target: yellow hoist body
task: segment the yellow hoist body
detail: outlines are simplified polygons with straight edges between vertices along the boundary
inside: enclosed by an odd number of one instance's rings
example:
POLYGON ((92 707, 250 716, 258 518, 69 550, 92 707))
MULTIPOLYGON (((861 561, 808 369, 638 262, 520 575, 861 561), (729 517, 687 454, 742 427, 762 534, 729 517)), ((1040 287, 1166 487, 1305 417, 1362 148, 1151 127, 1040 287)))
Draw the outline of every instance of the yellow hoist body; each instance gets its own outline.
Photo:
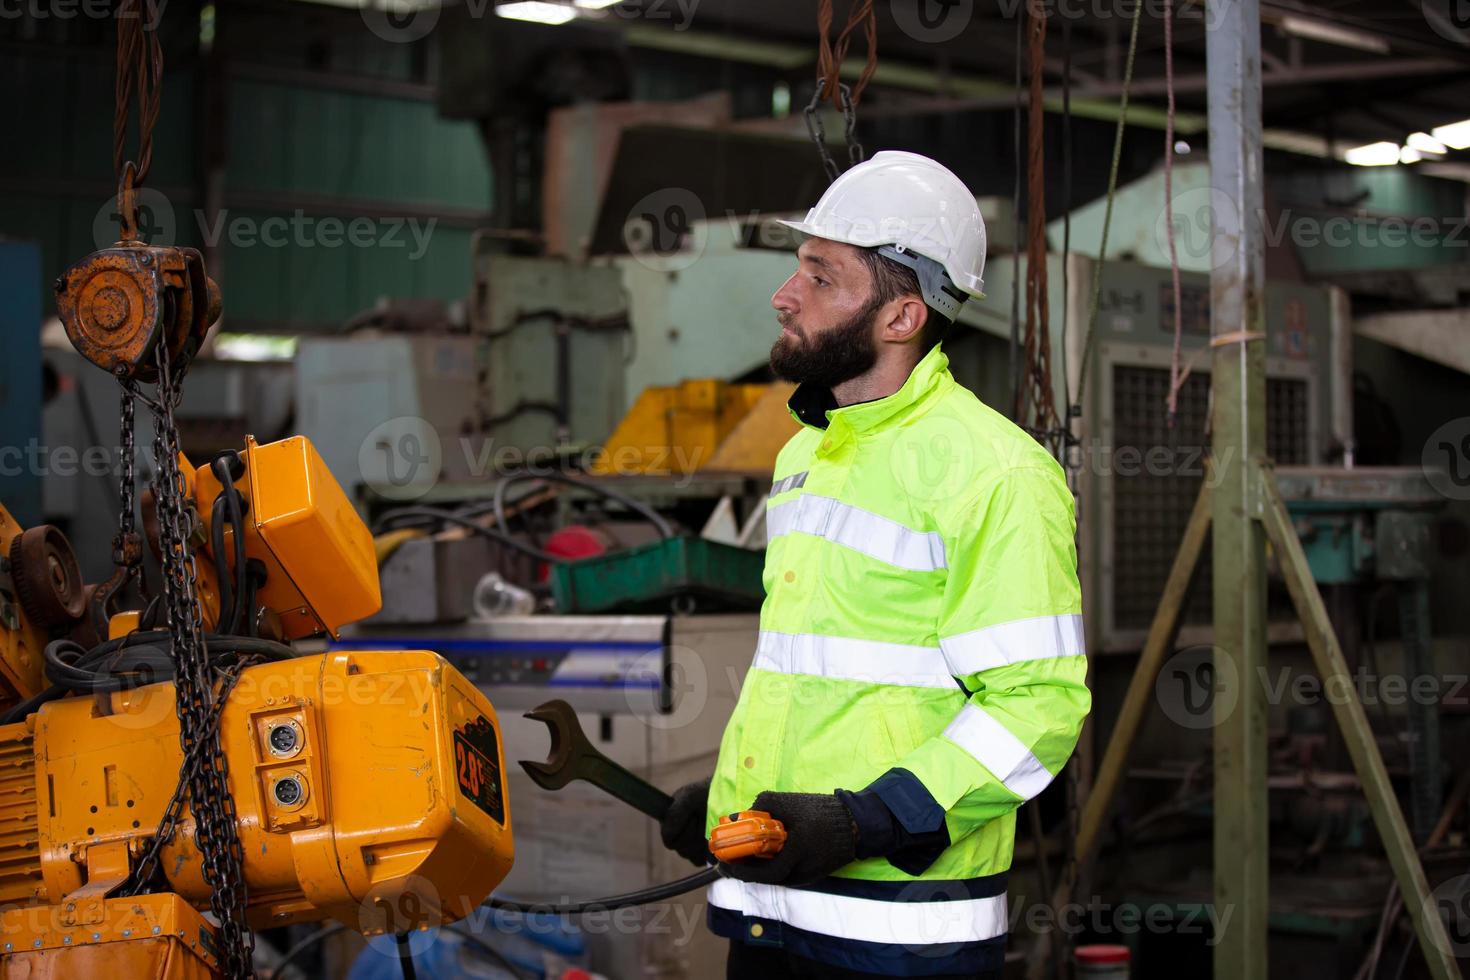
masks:
MULTIPOLYGON (((486 696, 433 651, 331 651, 244 668, 219 717, 241 848, 250 926, 255 929, 330 918, 368 935, 422 928, 468 916, 511 869, 513 845, 500 725, 486 696)), ((0 727, 0 978, 197 978, 217 976, 220 962, 205 911, 210 902, 188 805, 158 864, 168 890, 122 895, 178 786, 182 758, 172 682, 48 701, 22 720, 0 727)), ((372 537, 307 440, 299 437, 262 447, 248 440, 238 486, 247 502, 246 552, 267 569, 259 602, 282 640, 327 632, 376 611, 380 603, 372 537)), ((0 708, 34 696, 47 685, 39 670, 44 632, 28 621, 0 578, 0 666, 0 708)), ((221 486, 209 467, 184 468, 201 517, 197 563, 207 630, 220 605, 208 551, 210 503, 221 486)), ((113 615, 109 631, 117 638, 137 629, 138 613, 113 615)), ((0 538, 20 531, 0 507, 0 538)))

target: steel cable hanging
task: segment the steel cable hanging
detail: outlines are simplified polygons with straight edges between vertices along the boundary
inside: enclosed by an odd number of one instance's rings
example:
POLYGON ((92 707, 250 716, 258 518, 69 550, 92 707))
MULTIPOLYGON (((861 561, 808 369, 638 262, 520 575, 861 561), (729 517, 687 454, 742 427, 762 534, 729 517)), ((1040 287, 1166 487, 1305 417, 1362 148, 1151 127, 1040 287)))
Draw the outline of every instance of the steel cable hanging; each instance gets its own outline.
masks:
POLYGON ((1043 87, 1044 58, 1047 17, 1044 0, 1027 0, 1029 95, 1028 118, 1026 312, 1023 360, 1023 382, 1017 393, 1016 419, 1055 454, 1060 450, 1059 422, 1052 379, 1047 260, 1045 193, 1045 105, 1043 87))
MULTIPOLYGON (((1067 343, 1070 312, 1070 286, 1069 263, 1071 236, 1071 212, 1074 202, 1073 188, 1072 117, 1070 76, 1072 67, 1071 33, 1072 19, 1064 16, 1062 23, 1063 60, 1062 65, 1062 148, 1063 185, 1061 276, 1061 319, 1059 339, 1064 408, 1070 415, 1072 408, 1067 343)), ((1063 424, 1070 436, 1070 421, 1063 424)))
POLYGON ((1014 86, 1015 98, 1012 108, 1013 159, 1012 238, 1011 310, 1008 355, 1008 378, 1011 396, 1011 418, 1018 424, 1024 424, 1018 409, 1022 384, 1020 360, 1020 261, 1019 252, 1022 235, 1021 223, 1023 159, 1022 155, 1021 120, 1022 67, 1024 43, 1025 17, 1017 16, 1014 43, 1014 86))
POLYGON ((1173 168, 1175 149, 1175 117, 1176 107, 1173 64, 1173 0, 1164 0, 1164 44, 1167 105, 1165 137, 1164 175, 1166 232, 1170 264, 1174 313, 1169 392, 1167 398, 1167 426, 1171 431, 1176 423, 1178 395, 1189 374, 1188 368, 1181 371, 1182 322, 1182 292, 1173 213, 1173 168))
POLYGON ((1103 224, 1097 262, 1094 269, 1086 333, 1079 373, 1078 391, 1076 405, 1080 408, 1085 402, 1085 392, 1095 338, 1095 327, 1100 298, 1101 275, 1106 262, 1106 251, 1129 103, 1129 95, 1135 62, 1141 14, 1144 4, 1135 2, 1123 81, 1109 174, 1103 224))
POLYGON ((153 150, 153 132, 161 111, 163 58, 157 29, 145 29, 145 24, 157 25, 158 13, 155 0, 122 0, 117 15, 118 28, 116 58, 116 75, 113 129, 113 161, 118 184, 117 198, 123 241, 135 240, 138 232, 136 191, 145 181, 151 169, 153 150), (138 154, 136 163, 127 158, 127 136, 130 101, 136 92, 138 107, 138 154))
POLYGON ((850 93, 852 106, 860 105, 861 97, 877 68, 877 24, 874 0, 857 0, 850 10, 847 23, 834 42, 829 38, 834 20, 834 0, 818 0, 817 16, 818 38, 818 60, 817 67, 819 83, 824 83, 824 98, 840 109, 840 72, 856 30, 861 27, 866 47, 866 63, 850 93))

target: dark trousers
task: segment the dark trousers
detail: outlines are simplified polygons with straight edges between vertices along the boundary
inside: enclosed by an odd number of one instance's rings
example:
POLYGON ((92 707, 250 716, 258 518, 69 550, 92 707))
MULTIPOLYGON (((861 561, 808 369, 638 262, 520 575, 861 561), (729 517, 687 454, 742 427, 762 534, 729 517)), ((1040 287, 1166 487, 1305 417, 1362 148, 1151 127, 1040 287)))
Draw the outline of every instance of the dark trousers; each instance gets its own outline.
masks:
MULTIPOLYGON (((788 953, 782 949, 750 945, 738 940, 730 941, 726 980, 870 980, 878 975, 835 967, 788 953)), ((930 977, 925 980, 1001 980, 1001 971, 961 975, 957 974, 930 977)))

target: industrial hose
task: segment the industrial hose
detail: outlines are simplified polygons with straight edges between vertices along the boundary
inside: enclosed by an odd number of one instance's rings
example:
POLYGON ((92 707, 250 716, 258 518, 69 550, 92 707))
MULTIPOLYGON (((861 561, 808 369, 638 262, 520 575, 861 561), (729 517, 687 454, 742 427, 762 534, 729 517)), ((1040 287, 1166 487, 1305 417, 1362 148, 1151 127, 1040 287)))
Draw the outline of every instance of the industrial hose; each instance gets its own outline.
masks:
MULTIPOLYGON (((173 676, 174 666, 169 650, 169 634, 164 631, 138 631, 100 644, 88 650, 68 639, 53 640, 43 651, 46 675, 53 686, 12 707, 0 719, 0 724, 10 724, 22 720, 45 704, 71 693, 86 694, 127 690, 168 680, 173 676)), ((286 660, 298 655, 290 646, 261 638, 207 634, 204 638, 212 667, 230 666, 238 660, 286 660)))
POLYGON ((545 473, 522 472, 506 475, 496 485, 489 509, 495 513, 496 527, 489 527, 471 519, 488 510, 484 502, 456 510, 418 505, 392 509, 382 514, 372 527, 375 535, 394 529, 428 523, 451 524, 488 538, 525 555, 549 563, 561 563, 568 559, 522 542, 511 535, 504 508, 506 492, 512 484, 532 480, 542 480, 559 483, 589 491, 632 510, 651 524, 663 539, 675 537, 674 529, 664 517, 646 504, 606 487, 563 473, 549 471, 545 473))
MULTIPOLYGON (((210 468, 223 487, 215 502, 216 513, 223 499, 227 516, 233 530, 234 572, 233 599, 228 619, 221 615, 221 624, 227 624, 224 633, 239 633, 242 619, 249 623, 254 617, 253 603, 246 603, 250 593, 245 545, 244 504, 240 493, 234 482, 244 471, 238 454, 232 451, 216 456, 210 463, 210 468)), ((223 529, 216 519, 213 544, 217 563, 223 564, 223 529)), ((220 588, 224 589, 224 580, 221 576, 220 588)))
POLYGON ((578 915, 654 903, 684 894, 709 884, 721 877, 718 867, 709 867, 684 878, 624 894, 569 904, 532 904, 491 897, 483 904, 491 908, 521 914, 578 915))
MULTIPOLYGON (((493 498, 497 526, 502 533, 509 533, 504 511, 504 496, 509 487, 515 483, 536 479, 548 480, 590 491, 622 505, 637 513, 653 525, 663 539, 674 537, 673 529, 665 519, 648 505, 603 486, 562 473, 548 472, 543 474, 521 473, 508 475, 497 484, 493 498)), ((553 556, 549 556, 549 560, 560 560, 553 556)))
POLYGON ((385 512, 373 526, 373 532, 375 536, 391 530, 400 530, 404 524, 441 523, 461 527, 538 560, 549 561, 559 560, 498 530, 479 523, 462 513, 442 508, 416 506, 395 509, 385 512))

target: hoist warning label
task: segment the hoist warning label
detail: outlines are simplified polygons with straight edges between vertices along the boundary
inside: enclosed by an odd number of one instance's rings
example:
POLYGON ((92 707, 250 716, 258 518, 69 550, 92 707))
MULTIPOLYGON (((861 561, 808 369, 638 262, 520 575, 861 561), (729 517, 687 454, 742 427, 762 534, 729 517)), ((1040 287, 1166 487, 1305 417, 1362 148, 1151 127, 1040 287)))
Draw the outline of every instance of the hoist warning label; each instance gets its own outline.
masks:
POLYGON ((487 719, 481 716, 453 732, 456 780, 460 792, 502 826, 505 821, 504 805, 497 736, 494 728, 487 719))

